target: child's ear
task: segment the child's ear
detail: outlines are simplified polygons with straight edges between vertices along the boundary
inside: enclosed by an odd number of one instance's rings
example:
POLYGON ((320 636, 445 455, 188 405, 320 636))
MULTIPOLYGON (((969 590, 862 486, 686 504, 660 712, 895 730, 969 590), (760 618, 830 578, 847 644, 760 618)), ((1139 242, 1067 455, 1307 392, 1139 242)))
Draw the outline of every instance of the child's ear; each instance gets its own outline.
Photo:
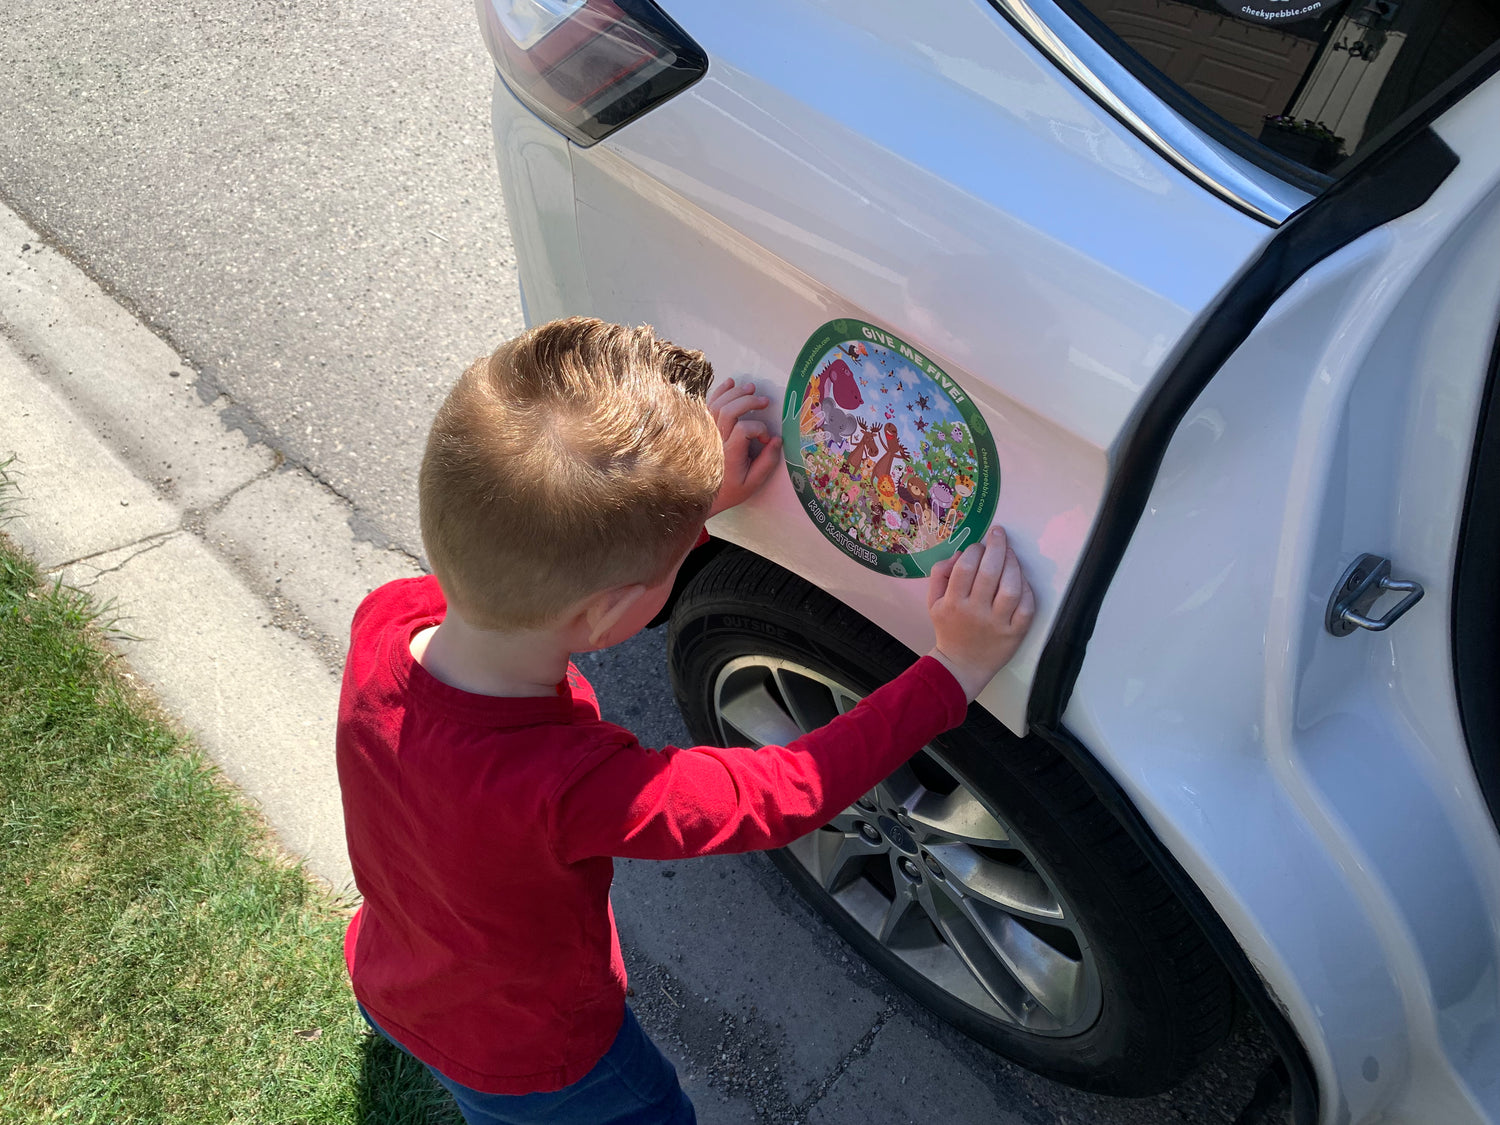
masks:
POLYGON ((648 590, 645 585, 638 583, 602 591, 590 598, 585 608, 585 620, 588 630, 588 643, 594 647, 603 647, 608 643, 604 639, 648 590))

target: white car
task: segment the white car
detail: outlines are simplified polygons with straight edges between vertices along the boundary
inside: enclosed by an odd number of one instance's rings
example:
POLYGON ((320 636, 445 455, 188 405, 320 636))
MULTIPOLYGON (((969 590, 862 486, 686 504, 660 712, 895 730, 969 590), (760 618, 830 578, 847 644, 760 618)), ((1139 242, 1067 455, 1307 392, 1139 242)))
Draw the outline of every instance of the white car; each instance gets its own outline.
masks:
POLYGON ((828 718, 930 646, 923 571, 996 520, 1006 526, 1039 597, 1029 641, 955 732, 776 861, 863 956, 948 1021, 1036 1071, 1091 1089, 1136 1095, 1169 1087, 1225 1033, 1238 995, 1260 1016, 1283 1058, 1297 1122, 1500 1123, 1500 403, 1493 404, 1500 266, 1500 8, 1480 0, 760 0, 477 0, 486 42, 497 64, 492 122, 529 322, 577 313, 654 327, 774 396, 786 438, 787 472, 711 527, 718 550, 681 590, 670 619, 674 685, 691 729, 702 740, 778 742, 828 718))

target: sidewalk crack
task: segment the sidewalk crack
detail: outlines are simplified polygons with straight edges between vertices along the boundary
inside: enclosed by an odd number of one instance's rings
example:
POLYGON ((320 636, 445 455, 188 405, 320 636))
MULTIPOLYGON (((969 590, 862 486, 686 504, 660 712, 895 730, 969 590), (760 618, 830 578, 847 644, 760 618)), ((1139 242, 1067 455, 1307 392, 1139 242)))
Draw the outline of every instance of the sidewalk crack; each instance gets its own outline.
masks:
POLYGON ((138 548, 116 564, 102 568, 96 568, 92 577, 86 581, 72 584, 77 589, 86 589, 94 584, 101 576, 118 571, 135 559, 165 544, 169 538, 179 533, 181 528, 173 529, 146 537, 133 543, 109 548, 49 567, 47 573, 54 574, 71 567, 80 566, 91 566, 90 560, 134 547, 138 548))
POLYGON ((813 1089, 806 1098, 795 1106, 790 1125, 803 1125, 812 1109, 822 1100, 841 1077, 857 1060, 867 1055, 887 1021, 896 1014, 895 1007, 887 1006, 878 1015, 872 1025, 859 1040, 854 1043, 835 1065, 813 1089))
POLYGON ((279 451, 273 450, 273 463, 240 483, 207 506, 187 509, 183 512, 182 528, 200 539, 204 538, 208 522, 215 516, 223 512, 241 492, 283 470, 287 463, 279 451))

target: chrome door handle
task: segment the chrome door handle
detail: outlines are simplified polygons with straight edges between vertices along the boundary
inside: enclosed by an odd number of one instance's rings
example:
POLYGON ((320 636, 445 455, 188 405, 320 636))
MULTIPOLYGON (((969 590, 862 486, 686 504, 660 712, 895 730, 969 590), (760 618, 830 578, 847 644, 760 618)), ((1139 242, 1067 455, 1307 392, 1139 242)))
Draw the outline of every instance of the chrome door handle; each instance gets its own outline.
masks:
POLYGON ((1387 629, 1421 599, 1426 591, 1416 581, 1391 579, 1391 560, 1367 552, 1354 561, 1344 573, 1330 598, 1325 615, 1325 627, 1335 637, 1347 636, 1359 628, 1377 632, 1387 629), (1406 595, 1380 618, 1371 618, 1368 613, 1380 596, 1387 591, 1400 592, 1406 595))

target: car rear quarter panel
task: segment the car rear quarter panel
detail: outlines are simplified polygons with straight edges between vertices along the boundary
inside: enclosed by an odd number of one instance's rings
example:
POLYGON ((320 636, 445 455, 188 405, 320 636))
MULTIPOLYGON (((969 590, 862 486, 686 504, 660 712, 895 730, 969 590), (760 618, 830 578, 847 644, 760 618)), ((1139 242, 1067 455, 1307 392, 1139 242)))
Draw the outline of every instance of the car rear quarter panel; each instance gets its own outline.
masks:
MULTIPOLYGON (((543 316, 575 311, 654 326, 665 336, 706 351, 721 374, 755 381, 779 405, 800 347, 821 323, 845 315, 876 323, 932 357, 981 406, 996 439, 1001 475, 998 511, 1038 593, 1039 619, 1027 644, 980 700, 1013 729, 1024 729, 1025 701, 1040 644, 1097 512, 1114 444, 1173 344, 1271 233, 1182 176, 1078 90, 984 2, 955 0, 939 4, 859 3, 725 5, 702 0, 673 0, 669 11, 709 51, 710 71, 697 85, 593 148, 569 150, 587 305, 561 294, 543 316)), ((782 472, 753 502, 720 517, 713 529, 827 589, 919 652, 932 644, 923 583, 871 573, 825 541, 782 472)))

